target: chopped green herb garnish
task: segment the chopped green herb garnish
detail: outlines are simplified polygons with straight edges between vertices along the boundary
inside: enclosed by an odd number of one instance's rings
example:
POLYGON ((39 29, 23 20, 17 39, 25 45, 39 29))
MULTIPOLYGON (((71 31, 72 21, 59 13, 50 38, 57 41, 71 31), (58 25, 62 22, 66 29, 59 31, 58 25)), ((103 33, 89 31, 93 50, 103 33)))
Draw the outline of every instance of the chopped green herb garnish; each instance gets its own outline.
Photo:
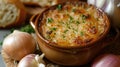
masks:
POLYGON ((51 18, 47 18, 47 22, 49 23, 53 22, 53 19, 51 18))
POLYGON ((73 10, 72 8, 72 12, 75 12, 76 11, 75 7, 73 10))
POLYGON ((27 25, 26 25, 20 28, 20 31, 29 33, 32 34, 30 33, 35 33, 35 32, 31 25, 29 24, 27 25))
POLYGON ((58 28, 52 28, 49 30, 54 31, 58 30, 56 29, 58 28))
POLYGON ((62 9, 62 5, 60 3, 57 7, 58 10, 61 10, 62 9))
POLYGON ((81 31, 80 34, 82 36, 85 34, 81 31))
POLYGON ((82 22, 85 23, 85 21, 82 22))
POLYGON ((70 20, 73 20, 74 19, 71 15, 70 18, 70 20))
POLYGON ((82 15, 82 20, 88 19, 87 18, 87 16, 86 15, 82 15))
POLYGON ((81 23, 78 21, 76 21, 76 24, 79 25, 81 23))
POLYGON ((67 33, 68 30, 65 30, 64 33, 67 33))
POLYGON ((65 35, 61 36, 64 38, 65 38, 65 35))
POLYGON ((74 19, 71 15, 69 18, 70 18, 69 22, 71 23, 75 21, 72 19, 74 19))
POLYGON ((83 15, 82 16, 82 22, 85 23, 85 19, 87 19, 87 16, 83 15))
POLYGON ((69 25, 69 23, 66 23, 67 28, 71 29, 69 25))
POLYGON ((79 31, 77 30, 79 29, 72 28, 72 29, 74 33, 79 31))
POLYGON ((69 20, 70 23, 73 23, 75 21, 73 20, 69 20))

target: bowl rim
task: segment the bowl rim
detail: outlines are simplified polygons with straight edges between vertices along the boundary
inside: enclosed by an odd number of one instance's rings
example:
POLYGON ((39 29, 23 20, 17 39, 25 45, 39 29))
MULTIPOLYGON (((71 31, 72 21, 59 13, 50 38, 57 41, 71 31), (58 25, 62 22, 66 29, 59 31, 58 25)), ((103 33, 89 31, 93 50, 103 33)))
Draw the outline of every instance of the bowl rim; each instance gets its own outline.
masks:
MULTIPOLYGON (((85 3, 87 2, 82 2, 80 1, 76 3, 81 4, 87 4, 88 6, 92 6, 96 9, 104 16, 105 16, 105 21, 107 26, 106 26, 105 30, 101 36, 97 39, 93 40, 92 42, 88 43, 84 46, 63 46, 55 45, 55 43, 50 42, 44 38, 41 34, 39 29, 39 25, 42 24, 40 22, 43 17, 43 14, 47 11, 56 7, 57 7, 57 5, 64 5, 67 3, 60 3, 58 4, 50 7, 45 10, 40 14, 39 13, 35 21, 35 29, 36 33, 40 39, 44 41, 46 43, 48 43, 46 44, 52 47, 63 49, 71 49, 82 48, 86 48, 90 47, 94 45, 95 47, 96 43, 97 43, 103 39, 107 34, 109 32, 111 25, 110 27, 110 22, 108 17, 106 13, 105 13, 100 9, 90 4, 85 3)), ((77 2, 69 2, 73 4, 77 2)))

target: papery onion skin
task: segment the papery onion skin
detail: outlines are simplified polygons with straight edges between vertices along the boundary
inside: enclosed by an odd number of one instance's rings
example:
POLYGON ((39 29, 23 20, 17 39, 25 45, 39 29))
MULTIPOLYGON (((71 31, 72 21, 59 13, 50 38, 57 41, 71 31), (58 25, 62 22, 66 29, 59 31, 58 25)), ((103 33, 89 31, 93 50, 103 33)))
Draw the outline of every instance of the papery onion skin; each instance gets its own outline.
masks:
POLYGON ((110 18, 111 22, 114 27, 120 28, 120 15, 119 17, 120 13, 120 0, 87 0, 87 3, 94 5, 99 8, 103 10, 103 11, 107 13, 110 18))
POLYGON ((35 61, 35 56, 37 55, 34 54, 30 54, 26 56, 19 62, 18 67, 38 67, 38 64, 36 60, 35 61))
POLYGON ((25 32, 15 31, 9 35, 4 39, 2 48, 8 55, 9 57, 10 55, 10 58, 18 61, 22 59, 22 58, 28 54, 33 53, 35 51, 36 47, 36 43, 34 39, 30 34, 29 34, 25 32))
POLYGON ((120 67, 120 57, 116 55, 110 54, 105 54, 98 56, 93 62, 93 63, 91 67, 120 67))

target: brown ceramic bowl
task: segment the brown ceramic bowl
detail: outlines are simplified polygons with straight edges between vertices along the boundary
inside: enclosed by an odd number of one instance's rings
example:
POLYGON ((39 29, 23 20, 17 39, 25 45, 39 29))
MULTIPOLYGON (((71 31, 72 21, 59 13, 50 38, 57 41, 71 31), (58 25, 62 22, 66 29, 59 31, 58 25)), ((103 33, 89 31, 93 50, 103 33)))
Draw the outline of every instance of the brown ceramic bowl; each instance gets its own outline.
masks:
MULTIPOLYGON (((110 38, 106 38, 110 28, 110 24, 109 20, 104 12, 103 12, 99 9, 98 9, 95 7, 84 2, 67 2, 69 3, 64 3, 53 6, 49 8, 42 12, 42 14, 37 14, 33 16, 32 17, 30 21, 31 24, 35 30, 37 36, 37 40, 40 48, 45 55, 46 58, 51 61, 58 64, 63 65, 71 66, 78 65, 82 65, 87 63, 91 61, 101 50, 103 48, 109 44, 107 40, 109 39, 110 38), (45 31, 42 28, 42 26, 48 21, 44 22, 43 23, 43 19, 47 19, 43 16, 47 16, 48 13, 50 17, 52 15, 54 14, 54 10, 57 8, 59 11, 58 6, 63 6, 60 9, 60 11, 65 10, 64 7, 66 4, 70 4, 74 6, 75 4, 78 7, 87 7, 85 8, 89 7, 92 8, 93 11, 95 9, 98 13, 100 17, 101 15, 100 19, 102 16, 103 20, 104 26, 100 26, 103 27, 104 31, 98 36, 92 40, 90 41, 88 41, 84 43, 80 43, 80 45, 69 46, 70 45, 72 44, 70 44, 66 45, 68 46, 64 46, 59 45, 56 43, 46 38, 45 37, 43 33, 45 31), (52 10, 52 13, 49 14, 49 11, 52 10), (106 42, 107 41, 107 44, 106 42)), ((78 10, 76 15, 79 15, 80 11, 78 10)), ((87 16, 87 20, 91 17, 87 16)), ((66 10, 69 10, 69 7, 67 7, 66 10)), ((65 45, 62 43, 61 43, 61 44, 65 45)), ((80 41, 79 39, 78 42, 80 41)), ((53 20, 55 20, 54 18, 53 20)), ((55 21, 54 23, 56 23, 55 21)), ((97 23, 96 21, 95 23, 97 23)))

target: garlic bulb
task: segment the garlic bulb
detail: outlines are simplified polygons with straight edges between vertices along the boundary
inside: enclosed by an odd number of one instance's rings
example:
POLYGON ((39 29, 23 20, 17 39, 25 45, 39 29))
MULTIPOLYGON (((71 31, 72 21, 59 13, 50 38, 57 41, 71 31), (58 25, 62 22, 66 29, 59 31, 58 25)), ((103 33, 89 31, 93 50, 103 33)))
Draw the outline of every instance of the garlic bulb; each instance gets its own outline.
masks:
POLYGON ((45 54, 39 55, 41 56, 34 54, 30 54, 26 56, 19 62, 18 67, 45 67, 45 63, 43 59, 44 55, 45 54))

